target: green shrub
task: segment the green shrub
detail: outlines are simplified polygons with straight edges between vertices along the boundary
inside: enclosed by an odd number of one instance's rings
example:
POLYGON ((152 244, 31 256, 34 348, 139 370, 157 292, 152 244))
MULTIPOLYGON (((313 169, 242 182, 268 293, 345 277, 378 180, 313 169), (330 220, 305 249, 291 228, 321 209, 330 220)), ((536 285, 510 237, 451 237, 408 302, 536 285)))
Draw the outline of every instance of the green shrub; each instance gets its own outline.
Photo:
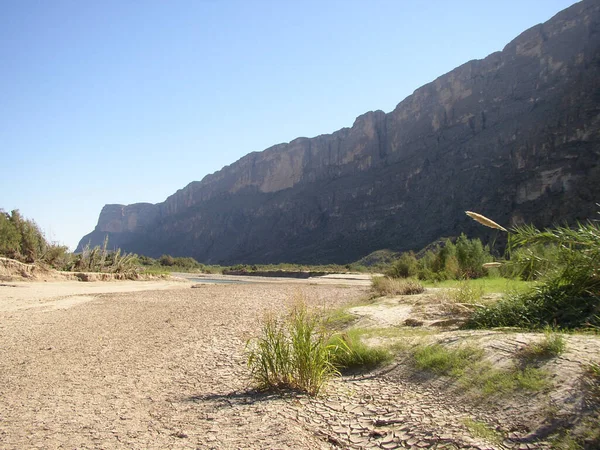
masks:
POLYGON ((461 278, 479 278, 487 274, 486 270, 483 268, 483 264, 492 260, 489 249, 484 247, 479 239, 474 239, 470 240, 463 234, 461 234, 456 243, 456 257, 458 261, 461 278))
POLYGON ((40 260, 45 253, 48 244, 43 234, 36 223, 32 220, 25 219, 18 210, 14 210, 9 214, 0 209, 0 255, 15 259, 23 262, 30 263, 40 260))
POLYGON ((312 395, 317 395, 323 386, 330 378, 339 374, 332 361, 333 346, 328 345, 329 336, 324 327, 324 322, 320 315, 310 311, 303 303, 298 303, 292 310, 288 317, 283 320, 269 316, 264 320, 261 337, 248 342, 248 365, 252 375, 260 388, 265 389, 296 389, 312 395))
POLYGON ((51 244, 46 247, 44 255, 42 257, 42 261, 48 264, 52 267, 59 270, 67 270, 72 260, 73 256, 69 251, 68 247, 55 244, 51 244))
POLYGON ((386 276, 393 278, 403 278, 416 277, 418 273, 418 263, 416 257, 412 251, 407 253, 402 253, 399 258, 391 266, 385 273, 386 276))
POLYGON ((158 260, 158 261, 160 265, 170 267, 175 265, 175 258, 170 255, 167 255, 163 254, 158 260))
POLYGON ((14 259, 18 259, 18 255, 20 254, 20 242, 21 238, 19 232, 10 217, 12 216, 0 209, 0 255, 3 256, 14 259))
POLYGON ((488 270, 481 266, 485 263, 493 260, 488 248, 483 246, 479 239, 469 239, 462 233, 455 243, 450 239, 438 242, 429 246, 427 250, 422 252, 419 258, 412 252, 402 253, 398 259, 394 261, 385 273, 388 277, 399 278, 417 277, 422 280, 436 281, 437 282, 452 279, 479 278, 488 274, 488 270))

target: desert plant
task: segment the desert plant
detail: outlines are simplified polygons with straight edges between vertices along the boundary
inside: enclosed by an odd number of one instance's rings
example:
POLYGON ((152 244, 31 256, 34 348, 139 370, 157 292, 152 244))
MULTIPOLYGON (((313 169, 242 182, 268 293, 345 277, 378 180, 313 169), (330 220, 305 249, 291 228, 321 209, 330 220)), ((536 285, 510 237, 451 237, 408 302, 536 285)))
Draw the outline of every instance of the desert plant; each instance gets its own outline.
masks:
POLYGON ((259 387, 263 389, 288 387, 292 385, 292 366, 290 354, 291 350, 288 336, 286 334, 286 327, 281 321, 271 315, 267 315, 264 320, 262 326, 262 332, 260 337, 250 343, 251 347, 248 354, 248 364, 252 375, 259 387))
POLYGON ((303 302, 298 302, 293 308, 290 314, 284 319, 277 319, 269 315, 263 323, 261 336, 254 340, 249 341, 247 345, 248 357, 248 365, 252 375, 261 389, 282 389, 287 388, 300 390, 312 395, 317 395, 323 386, 330 378, 339 374, 332 361, 332 356, 333 347, 327 343, 330 337, 324 326, 324 321, 321 315, 309 310, 303 302))
POLYGON ((108 244, 108 237, 106 237, 101 248, 100 246, 91 247, 89 242, 85 245, 81 253, 74 260, 69 268, 70 270, 124 274, 131 277, 135 277, 139 268, 137 255, 130 253, 121 253, 121 249, 119 248, 112 252, 107 250, 108 244))
POLYGON ((304 304, 297 304, 292 311, 289 320, 289 333, 291 342, 294 383, 301 389, 312 395, 316 395, 326 381, 338 372, 331 360, 332 347, 328 345, 329 336, 323 326, 323 319, 317 314, 309 311, 304 304))

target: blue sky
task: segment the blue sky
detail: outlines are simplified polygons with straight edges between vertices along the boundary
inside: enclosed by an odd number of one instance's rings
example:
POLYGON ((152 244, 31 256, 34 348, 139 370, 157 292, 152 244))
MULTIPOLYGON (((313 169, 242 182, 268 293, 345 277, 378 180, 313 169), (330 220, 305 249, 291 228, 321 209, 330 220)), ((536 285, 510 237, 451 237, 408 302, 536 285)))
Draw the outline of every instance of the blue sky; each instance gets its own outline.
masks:
POLYGON ((0 208, 8 211, 18 207, 26 217, 35 219, 49 238, 74 248, 81 237, 93 229, 104 203, 160 202, 192 181, 198 180, 247 154, 301 136, 312 137, 352 125, 356 116, 376 108, 388 112, 417 88, 469 60, 480 59, 500 49, 521 32, 575 3, 571 0, 505 0, 501 2, 431 0, 427 2, 396 0, 256 0, 92 1, 0 0, 0 208))

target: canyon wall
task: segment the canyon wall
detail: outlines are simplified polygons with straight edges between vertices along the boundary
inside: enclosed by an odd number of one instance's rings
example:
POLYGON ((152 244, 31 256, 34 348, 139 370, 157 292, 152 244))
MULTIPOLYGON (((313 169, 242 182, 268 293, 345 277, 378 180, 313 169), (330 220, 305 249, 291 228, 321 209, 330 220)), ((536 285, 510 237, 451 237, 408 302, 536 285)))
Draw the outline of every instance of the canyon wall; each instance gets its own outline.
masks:
POLYGON ((194 181, 159 204, 105 205, 95 230, 81 239, 78 250, 87 243, 100 244, 107 234, 112 247, 156 257, 163 254, 190 256, 209 264, 300 262, 309 263, 350 262, 378 249, 417 249, 440 237, 464 233, 486 237, 490 233, 464 216, 464 210, 478 211, 505 225, 528 222, 543 226, 595 217, 600 196, 600 2, 587 0, 571 6, 543 24, 530 28, 501 50, 481 60, 470 61, 416 90, 391 112, 373 111, 359 116, 352 126, 327 135, 299 139, 248 155, 199 181, 194 181))

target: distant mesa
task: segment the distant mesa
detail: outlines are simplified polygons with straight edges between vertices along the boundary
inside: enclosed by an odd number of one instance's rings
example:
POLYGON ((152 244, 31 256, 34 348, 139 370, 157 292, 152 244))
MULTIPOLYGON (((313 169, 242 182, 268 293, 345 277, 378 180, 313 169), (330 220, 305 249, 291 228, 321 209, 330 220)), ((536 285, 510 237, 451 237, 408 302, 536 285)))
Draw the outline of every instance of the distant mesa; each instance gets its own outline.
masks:
POLYGON ((466 209, 480 212, 506 226, 524 221, 547 227, 557 222, 583 220, 594 216, 600 192, 600 2, 585 0, 562 11, 547 22, 530 28, 499 51, 481 60, 470 61, 416 90, 391 112, 371 111, 358 117, 352 127, 312 138, 301 138, 248 155, 199 181, 194 181, 159 204, 107 205, 101 211, 96 229, 81 239, 77 251, 86 244, 99 245, 108 234, 111 246, 155 257, 165 254, 191 256, 204 263, 344 263, 358 259, 378 249, 389 248, 397 251, 419 248, 442 236, 455 236, 463 232, 476 237, 494 232, 480 228, 463 214, 466 209))

